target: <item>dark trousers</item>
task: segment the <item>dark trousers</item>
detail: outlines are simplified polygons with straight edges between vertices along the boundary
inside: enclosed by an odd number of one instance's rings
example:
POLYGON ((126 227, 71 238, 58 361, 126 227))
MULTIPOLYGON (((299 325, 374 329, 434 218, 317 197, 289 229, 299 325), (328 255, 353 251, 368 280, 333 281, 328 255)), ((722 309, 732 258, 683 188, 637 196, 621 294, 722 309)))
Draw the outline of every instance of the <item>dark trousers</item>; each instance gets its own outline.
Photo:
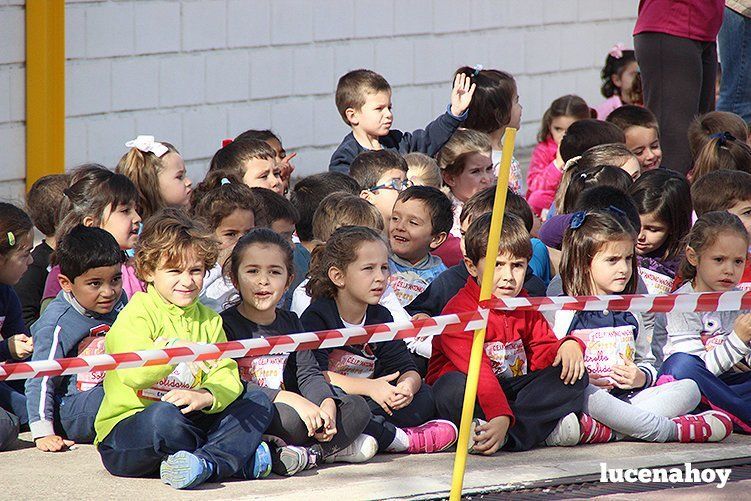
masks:
POLYGON ((181 451, 188 451, 214 464, 216 472, 208 481, 217 481, 233 477, 252 479, 254 454, 261 441, 261 437, 271 421, 271 402, 260 390, 247 393, 233 402, 222 413, 208 414, 199 411, 184 415, 176 405, 165 402, 155 402, 145 409, 119 422, 98 446, 104 467, 114 476, 139 477, 152 475, 158 471, 161 461, 171 454, 181 451))
POLYGON ((732 419, 737 430, 747 433, 751 433, 751 373, 727 373, 717 376, 708 370, 703 360, 696 356, 685 353, 674 353, 661 365, 660 374, 672 376, 676 379, 690 379, 696 382, 702 394, 713 408, 717 408, 729 414, 732 419))
POLYGON ((4 409, 0 408, 0 451, 8 449, 17 439, 19 431, 19 420, 17 416, 9 412, 4 409))
MULTIPOLYGON (((355 395, 341 395, 336 403, 337 410, 336 423, 337 432, 330 442, 320 442, 324 458, 335 454, 350 445, 364 430, 370 419, 370 410, 368 405, 362 397, 355 395)), ((307 427, 294 409, 289 405, 282 403, 274 403, 272 421, 265 433, 279 438, 289 445, 308 446, 317 443, 314 438, 308 436, 307 427)))
POLYGON ((1 408, 15 415, 18 419, 20 425, 24 425, 28 424, 28 416, 26 404, 26 398, 23 389, 23 384, 18 385, 24 381, 12 381, 10 382, 0 382, 0 408, 1 408))
MULTIPOLYGON (((589 381, 586 376, 572 385, 567 385, 560 379, 561 366, 531 372, 525 375, 506 379, 500 379, 500 384, 513 412, 515 420, 514 425, 509 429, 507 442, 503 449, 509 451, 522 451, 530 449, 544 441, 556 426, 559 420, 570 413, 578 413, 583 409, 584 391, 589 381)), ((452 421, 458 428, 460 424, 463 400, 467 377, 463 372, 449 372, 440 377, 433 386, 438 417, 452 421)), ((482 409, 476 403, 474 416, 485 419, 482 409)))
POLYGON ((685 174, 692 168, 692 164, 687 135, 688 125, 695 116, 714 110, 717 67, 717 50, 715 42, 701 42, 662 33, 649 32, 634 35, 635 51, 641 74, 645 106, 656 115, 660 129, 660 139, 663 155, 662 166, 685 174))
POLYGON ((94 425, 95 418, 104 397, 104 388, 100 385, 91 389, 68 396, 55 398, 57 412, 55 417, 56 425, 62 435, 78 443, 93 443, 96 436, 94 425))

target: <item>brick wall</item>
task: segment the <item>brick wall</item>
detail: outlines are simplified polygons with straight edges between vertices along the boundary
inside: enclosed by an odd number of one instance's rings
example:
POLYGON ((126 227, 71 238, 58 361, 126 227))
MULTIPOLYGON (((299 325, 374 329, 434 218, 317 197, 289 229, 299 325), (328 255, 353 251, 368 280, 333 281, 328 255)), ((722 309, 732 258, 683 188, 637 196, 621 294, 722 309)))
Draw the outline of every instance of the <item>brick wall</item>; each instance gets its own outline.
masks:
MULTIPOLYGON (((447 107, 452 72, 460 65, 481 63, 487 68, 502 68, 516 75, 524 111, 519 146, 533 145, 540 117, 552 99, 573 91, 595 104, 600 101, 598 73, 609 47, 621 40, 629 46, 638 0, 262 0, 66 1, 66 164, 69 168, 89 160, 112 166, 124 151, 123 142, 141 132, 172 142, 183 152, 193 178, 199 180, 221 140, 249 128, 271 128, 281 136, 288 151, 296 151, 298 173, 304 175, 325 169, 332 151, 348 130, 334 109, 333 92, 338 77, 348 70, 366 66, 383 74, 394 88, 395 127, 405 130, 421 127, 447 107)), ((0 198, 13 198, 22 192, 25 167, 24 138, 24 1, 0 0, 0 150, 3 154, 0 176, 0 198)))

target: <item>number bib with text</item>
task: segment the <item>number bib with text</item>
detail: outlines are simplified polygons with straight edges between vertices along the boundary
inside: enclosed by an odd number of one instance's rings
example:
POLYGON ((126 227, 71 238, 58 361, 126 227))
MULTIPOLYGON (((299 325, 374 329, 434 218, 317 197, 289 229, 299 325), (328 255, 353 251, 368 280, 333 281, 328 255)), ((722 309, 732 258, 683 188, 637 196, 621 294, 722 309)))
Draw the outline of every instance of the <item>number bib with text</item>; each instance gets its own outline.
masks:
POLYGON ((586 344, 586 351, 584 357, 585 366, 590 374, 601 376, 606 376, 610 374, 614 365, 623 364, 625 359, 633 363, 635 355, 635 349, 634 326, 628 326, 573 330, 570 334, 580 339, 586 344))
POLYGON ((376 358, 371 354, 367 344, 361 355, 356 354, 345 350, 334 349, 329 355, 328 361, 329 365, 329 370, 336 373, 352 377, 365 378, 371 378, 374 374, 376 358))
POLYGON ((266 388, 279 389, 283 389, 283 376, 284 370, 289 354, 279 354, 277 355, 269 355, 254 357, 247 357, 237 360, 240 376, 243 381, 250 382, 266 388))
POLYGON ((508 378, 525 375, 527 372, 527 359, 522 340, 518 339, 509 343, 497 342, 488 342, 484 344, 484 351, 490 360, 493 371, 498 378, 508 378))

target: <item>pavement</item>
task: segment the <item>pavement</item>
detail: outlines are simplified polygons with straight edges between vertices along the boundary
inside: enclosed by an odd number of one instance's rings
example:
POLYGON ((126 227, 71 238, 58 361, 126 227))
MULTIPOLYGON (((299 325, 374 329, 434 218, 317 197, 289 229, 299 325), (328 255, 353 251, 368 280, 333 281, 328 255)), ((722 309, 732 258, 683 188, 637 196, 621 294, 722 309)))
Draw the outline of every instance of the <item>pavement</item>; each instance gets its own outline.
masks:
MULTIPOLYGON (((17 449, 0 453, 0 464, 3 474, 0 492, 0 499, 48 500, 52 494, 59 499, 101 500, 125 498, 132 494, 162 500, 282 499, 297 500, 323 499, 348 501, 378 499, 432 499, 447 496, 450 486, 454 455, 450 453, 423 455, 382 454, 365 464, 337 464, 305 472, 290 478, 272 477, 254 481, 232 481, 206 485, 195 491, 176 491, 160 482, 158 478, 136 479, 113 477, 105 471, 93 445, 79 445, 76 449, 62 453, 44 453, 34 449, 29 433, 21 434, 17 449)), ((733 435, 722 443, 708 444, 651 444, 628 442, 561 448, 543 448, 521 453, 501 453, 491 457, 469 456, 464 485, 464 494, 474 494, 494 489, 505 490, 538 484, 542 481, 600 474, 600 462, 607 462, 608 468, 650 467, 751 457, 751 436, 733 435)), ((715 486, 704 486, 706 490, 703 495, 700 486, 685 489, 697 498, 707 499, 707 493, 717 494, 715 486)), ((722 492, 729 492, 737 487, 738 482, 728 484, 722 492)), ((622 499, 617 496, 604 499, 622 499)))

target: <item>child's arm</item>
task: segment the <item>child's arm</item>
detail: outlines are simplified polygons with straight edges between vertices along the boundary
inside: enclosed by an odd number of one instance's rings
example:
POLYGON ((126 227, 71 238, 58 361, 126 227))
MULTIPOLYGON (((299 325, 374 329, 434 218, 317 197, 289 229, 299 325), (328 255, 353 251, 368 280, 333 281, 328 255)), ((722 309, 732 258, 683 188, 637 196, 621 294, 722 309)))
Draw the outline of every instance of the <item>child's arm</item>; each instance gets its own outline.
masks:
MULTIPOLYGON (((237 362, 233 359, 215 360, 211 370, 205 376, 198 388, 208 390, 214 398, 211 406, 204 411, 209 414, 220 413, 242 393, 243 388, 239 376, 237 362)), ((204 322, 208 338, 207 343, 218 343, 228 341, 222 327, 222 318, 217 314, 206 307, 206 311, 210 313, 210 318, 204 322)))
MULTIPOLYGON (((27 379, 25 385, 26 403, 30 430, 35 441, 42 438, 55 435, 54 426, 54 407, 55 387, 60 377, 45 377, 27 379)), ((34 334, 36 349, 32 357, 32 361, 47 360, 52 360, 64 357, 63 347, 60 341, 63 326, 56 322, 42 326, 34 334)))
POLYGON ((653 386, 657 379, 657 371, 655 368, 655 363, 656 359, 652 351, 652 342, 654 327, 654 316, 650 316, 648 325, 640 313, 635 313, 635 317, 638 323, 638 331, 635 342, 635 353, 634 362, 638 368, 644 375, 643 383, 640 374, 635 384, 641 383, 641 386, 634 386, 638 388, 653 386))
POLYGON ((339 387, 348 394, 367 396, 379 404, 387 414, 392 415, 392 409, 389 404, 397 398, 398 394, 395 386, 390 383, 400 377, 398 372, 386 375, 375 379, 361 378, 357 378, 343 375, 330 371, 323 372, 325 378, 332 384, 339 387))

